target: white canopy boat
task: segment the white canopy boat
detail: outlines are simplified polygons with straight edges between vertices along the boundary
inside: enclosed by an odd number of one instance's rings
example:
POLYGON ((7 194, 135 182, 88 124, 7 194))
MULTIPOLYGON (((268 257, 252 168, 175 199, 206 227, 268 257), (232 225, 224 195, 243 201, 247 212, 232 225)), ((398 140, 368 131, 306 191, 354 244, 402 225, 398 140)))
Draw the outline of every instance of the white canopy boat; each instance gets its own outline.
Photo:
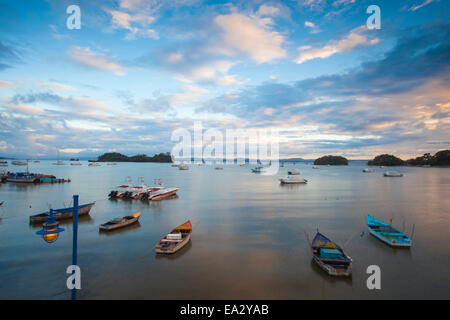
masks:
POLYGON ((387 171, 389 172, 385 172, 384 175, 386 177, 403 177, 403 174, 396 171, 387 171))
POLYGON ((306 184, 308 181, 306 179, 298 177, 295 177, 290 175, 284 178, 279 179, 281 184, 306 184))

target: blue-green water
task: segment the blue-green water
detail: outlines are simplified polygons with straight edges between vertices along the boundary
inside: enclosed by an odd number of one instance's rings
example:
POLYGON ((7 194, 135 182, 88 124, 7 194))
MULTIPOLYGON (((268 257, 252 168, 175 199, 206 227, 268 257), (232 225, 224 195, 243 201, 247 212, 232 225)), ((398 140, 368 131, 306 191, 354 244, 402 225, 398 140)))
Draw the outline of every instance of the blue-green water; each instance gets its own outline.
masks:
MULTIPOLYGON (((363 165, 354 163, 347 167, 322 167, 317 170, 306 164, 294 165, 308 181, 308 185, 280 186, 278 179, 294 166, 286 165, 276 177, 252 174, 249 167, 225 165, 223 170, 214 170, 214 166, 191 165, 189 171, 181 171, 167 164, 140 163, 119 163, 115 166, 88 167, 85 161, 82 166, 54 166, 50 160, 30 165, 30 171, 49 174, 72 179, 71 183, 30 185, 7 183, 0 184, 0 201, 6 200, 0 211, 0 299, 70 299, 70 293, 66 286, 66 267, 71 264, 72 238, 72 220, 60 224, 65 230, 55 243, 47 244, 35 232, 40 228, 29 225, 29 216, 47 210, 49 205, 58 208, 70 205, 72 194, 79 194, 81 203, 96 201, 89 217, 80 218, 79 233, 78 263, 81 268, 81 288, 78 292, 78 299, 367 299, 433 298, 448 299, 450 290, 450 168, 395 168, 405 175, 401 178, 386 178, 381 175, 385 169, 375 168, 375 173, 362 173, 363 165), (312 238, 317 229, 341 245, 354 260, 352 279, 330 278, 312 262, 305 232, 312 238), (111 201, 107 199, 109 191, 126 180, 130 175, 136 183, 140 176, 150 185, 154 178, 162 178, 165 185, 179 187, 178 198, 156 202, 126 201, 111 201), (365 220, 368 213, 386 221, 392 218, 393 225, 410 234, 415 223, 412 249, 393 249, 368 235, 365 220), (157 241, 174 227, 191 219, 194 228, 191 243, 174 257, 156 256, 153 248, 157 241), (139 224, 110 234, 98 233, 99 223, 139 210, 143 209, 139 224), (366 286, 366 268, 370 265, 380 265, 382 290, 368 290, 366 286)), ((9 166, 9 170, 20 170, 24 167, 9 166)))

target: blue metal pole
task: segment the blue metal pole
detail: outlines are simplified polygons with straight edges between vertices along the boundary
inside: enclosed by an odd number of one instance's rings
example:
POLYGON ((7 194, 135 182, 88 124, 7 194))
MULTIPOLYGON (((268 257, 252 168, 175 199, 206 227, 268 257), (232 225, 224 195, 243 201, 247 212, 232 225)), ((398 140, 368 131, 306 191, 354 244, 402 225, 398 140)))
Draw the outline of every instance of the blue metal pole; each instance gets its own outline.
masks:
MULTIPOLYGON (((74 195, 73 198, 74 203, 73 212, 73 244, 72 261, 72 265, 77 265, 77 248, 78 228, 78 195, 74 195)), ((76 288, 72 288, 72 300, 76 300, 76 288)))

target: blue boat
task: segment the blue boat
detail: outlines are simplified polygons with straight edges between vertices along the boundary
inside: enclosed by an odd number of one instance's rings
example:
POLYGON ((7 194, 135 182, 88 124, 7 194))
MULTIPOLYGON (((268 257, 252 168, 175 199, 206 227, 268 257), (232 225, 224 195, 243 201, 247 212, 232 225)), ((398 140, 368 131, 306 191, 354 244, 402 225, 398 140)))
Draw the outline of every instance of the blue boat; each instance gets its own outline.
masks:
POLYGON ((411 247, 412 243, 411 239, 405 234, 388 224, 373 217, 368 215, 366 223, 369 229, 371 235, 372 235, 383 242, 393 247, 411 247))
POLYGON ((260 173, 264 171, 264 167, 262 166, 258 166, 256 167, 252 169, 251 169, 253 173, 260 173))
MULTIPOLYGON (((57 209, 53 210, 54 216, 56 220, 66 219, 74 217, 73 216, 73 207, 69 207, 67 208, 57 209)), ((78 215, 80 216, 89 214, 90 210, 94 206, 95 202, 91 202, 93 203, 83 204, 85 205, 79 205, 78 210, 78 215)), ((45 222, 50 213, 49 212, 45 212, 43 213, 42 213, 30 216, 30 222, 45 222)))
POLYGON ((35 174, 26 172, 19 172, 15 173, 9 173, 6 179, 7 182, 26 183, 36 183, 40 181, 38 177, 35 174))
POLYGON ((352 270, 352 258, 347 255, 341 247, 329 239, 318 231, 310 246, 313 256, 313 260, 325 271, 332 276, 351 276, 352 270))

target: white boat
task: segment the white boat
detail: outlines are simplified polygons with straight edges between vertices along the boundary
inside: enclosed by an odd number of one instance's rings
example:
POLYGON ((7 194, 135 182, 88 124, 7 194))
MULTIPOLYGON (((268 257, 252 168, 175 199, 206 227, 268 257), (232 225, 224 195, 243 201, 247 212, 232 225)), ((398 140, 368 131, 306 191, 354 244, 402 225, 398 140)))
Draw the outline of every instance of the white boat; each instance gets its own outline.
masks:
POLYGON ((403 174, 396 171, 388 171, 384 173, 384 176, 387 177, 403 177, 403 174))
POLYGON ((63 161, 59 160, 56 162, 51 164, 56 165, 65 165, 65 163, 63 161))
POLYGON ((319 166, 314 165, 313 167, 312 165, 312 169, 319 169, 319 166))
POLYGON ((362 172, 369 173, 375 172, 374 171, 374 170, 370 168, 366 168, 362 170, 362 172))
POLYGON ((300 175, 300 171, 297 169, 292 170, 288 171, 288 175, 300 175))
POLYGON ((309 181, 306 179, 289 175, 287 177, 279 179, 281 184, 305 184, 309 181))
POLYGON ((27 162, 19 161, 12 161, 11 164, 16 165, 22 166, 26 166, 27 164, 27 162))
POLYGON ((114 162, 110 163, 107 163, 107 165, 113 166, 118 164, 114 162))

